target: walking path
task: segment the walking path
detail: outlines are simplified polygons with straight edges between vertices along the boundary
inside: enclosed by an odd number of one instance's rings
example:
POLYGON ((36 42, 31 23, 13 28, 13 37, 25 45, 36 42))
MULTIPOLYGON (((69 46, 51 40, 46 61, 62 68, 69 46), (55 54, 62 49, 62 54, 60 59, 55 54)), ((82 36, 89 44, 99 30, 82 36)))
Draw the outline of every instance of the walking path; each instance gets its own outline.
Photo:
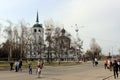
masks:
MULTIPOLYGON (((63 75, 55 76, 51 76, 44 78, 43 79, 43 80, 120 80, 120 76, 118 79, 114 79, 113 74, 114 73, 108 70, 103 69, 105 68, 100 68, 102 69, 90 70, 86 72, 80 72, 74 73, 70 73, 63 75)), ((42 80, 42 79, 41 77, 41 80, 42 80)))
POLYGON ((113 74, 113 72, 108 70, 108 69, 105 70, 103 66, 103 62, 100 62, 98 66, 97 67, 93 67, 91 64, 91 63, 88 62, 87 64, 79 65, 71 66, 67 66, 55 67, 45 66, 43 70, 42 69, 42 73, 41 78, 37 78, 37 76, 35 72, 35 70, 34 70, 32 75, 30 75, 28 74, 28 70, 24 70, 21 72, 17 72, 11 71, 13 72, 7 71, 0 71, 0 80, 120 80, 120 74, 118 79, 114 79, 113 74))

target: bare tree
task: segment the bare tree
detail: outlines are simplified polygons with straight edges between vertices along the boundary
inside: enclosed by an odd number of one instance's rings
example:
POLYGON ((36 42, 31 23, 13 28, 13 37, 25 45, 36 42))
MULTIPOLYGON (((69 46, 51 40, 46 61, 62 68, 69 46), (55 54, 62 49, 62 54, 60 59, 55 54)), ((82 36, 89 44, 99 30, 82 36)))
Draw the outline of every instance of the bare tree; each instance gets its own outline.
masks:
POLYGON ((29 36, 30 34, 28 33, 30 33, 27 27, 28 25, 29 27, 29 23, 26 23, 24 20, 20 22, 21 32, 21 34, 19 38, 20 38, 20 51, 21 49, 20 54, 21 59, 22 57, 26 57, 27 55, 26 51, 27 49, 27 45, 26 45, 28 42, 29 36))
POLYGON ((99 53, 101 52, 101 48, 98 44, 94 38, 91 40, 90 49, 91 50, 93 54, 93 58, 98 57, 99 57, 99 53))
POLYGON ((75 49, 76 52, 75 53, 76 57, 77 55, 78 61, 79 61, 81 57, 82 50, 83 48, 82 49, 83 43, 83 42, 78 36, 77 40, 74 41, 76 51, 75 49))
POLYGON ((88 50, 85 52, 85 56, 90 60, 92 60, 93 56, 93 52, 92 54, 91 50, 88 50))
POLYGON ((52 55, 51 50, 52 46, 51 45, 53 41, 52 40, 52 36, 54 28, 54 23, 52 19, 45 21, 45 26, 46 30, 44 31, 46 31, 45 35, 46 33, 46 37, 47 45, 48 46, 47 49, 48 49, 47 58, 48 63, 50 63, 50 56, 51 58, 51 63, 52 61, 52 55))
POLYGON ((58 27, 56 27, 53 33, 53 38, 52 36, 53 40, 53 44, 55 51, 55 55, 56 61, 58 59, 60 54, 59 51, 59 43, 58 43, 60 35, 61 29, 58 27))
POLYGON ((10 24, 9 25, 4 31, 7 33, 8 41, 8 50, 9 52, 8 59, 9 61, 12 57, 12 49, 13 43, 12 45, 13 39, 13 34, 12 27, 13 25, 11 21, 6 21, 10 24))

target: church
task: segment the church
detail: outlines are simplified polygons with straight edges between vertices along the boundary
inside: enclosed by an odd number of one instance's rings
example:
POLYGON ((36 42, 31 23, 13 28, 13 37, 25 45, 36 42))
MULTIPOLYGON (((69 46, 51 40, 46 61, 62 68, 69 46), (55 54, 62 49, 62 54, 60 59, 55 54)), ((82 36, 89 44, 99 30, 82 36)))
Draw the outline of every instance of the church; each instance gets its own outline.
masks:
POLYGON ((44 45, 44 30, 43 25, 39 23, 39 19, 38 12, 37 13, 36 22, 32 27, 32 36, 31 34, 32 38, 32 39, 30 51, 28 54, 27 58, 40 58, 41 54, 43 51, 42 52, 44 45))
POLYGON ((73 56, 73 51, 71 55, 71 44, 70 46, 71 42, 71 39, 67 36, 66 35, 66 30, 63 28, 60 33, 60 35, 56 37, 53 43, 50 43, 52 44, 48 46, 46 45, 45 44, 44 36, 45 30, 43 27, 43 25, 39 23, 39 18, 38 13, 37 11, 36 23, 32 26, 31 31, 32 35, 31 33, 32 39, 30 44, 31 44, 29 47, 28 54, 27 58, 35 58, 33 59, 38 58, 49 58, 51 56, 52 56, 51 58, 63 58, 67 60, 67 58, 72 58, 73 56), (50 46, 51 48, 48 47, 50 46))

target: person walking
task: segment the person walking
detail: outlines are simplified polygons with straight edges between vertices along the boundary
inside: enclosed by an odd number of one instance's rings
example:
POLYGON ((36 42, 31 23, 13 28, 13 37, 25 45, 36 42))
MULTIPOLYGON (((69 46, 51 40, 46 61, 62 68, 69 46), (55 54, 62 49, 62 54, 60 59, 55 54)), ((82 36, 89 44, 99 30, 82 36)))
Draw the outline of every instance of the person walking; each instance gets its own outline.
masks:
POLYGON ((110 69, 110 60, 108 58, 107 63, 107 69, 110 69))
POLYGON ((32 64, 31 59, 28 63, 29 73, 30 74, 32 74, 32 64))
POLYGON ((41 70, 41 68, 39 64, 37 71, 38 77, 39 78, 40 78, 41 70))
POLYGON ((113 67, 114 77, 116 80, 116 75, 118 79, 118 64, 116 60, 114 60, 113 67))
POLYGON ((95 66, 99 65, 98 64, 98 61, 96 57, 95 59, 95 66))
POLYGON ((19 70, 22 71, 22 59, 20 59, 19 62, 19 70))
POLYGON ((110 68, 110 71, 112 71, 112 68, 113 64, 111 60, 110 61, 110 66, 109 64, 110 68))
POLYGON ((10 62, 10 71, 14 70, 13 65, 14 65, 14 61, 12 59, 10 62))
POLYGON ((104 64, 104 68, 106 69, 108 64, 107 59, 104 64))
POLYGON ((118 67, 120 73, 120 60, 118 60, 118 67))
POLYGON ((36 75, 38 72, 38 68, 40 65, 40 59, 38 59, 36 69, 36 75))
POLYGON ((17 59, 15 62, 15 72, 18 72, 19 66, 19 61, 17 59))
MULTIPOLYGON (((38 61, 37 68, 38 68, 41 67, 39 68, 42 70, 44 63, 43 59, 38 59, 38 61)), ((37 74, 38 70, 38 69, 37 69, 36 72, 37 74)), ((39 72, 41 73, 41 71, 39 72)))

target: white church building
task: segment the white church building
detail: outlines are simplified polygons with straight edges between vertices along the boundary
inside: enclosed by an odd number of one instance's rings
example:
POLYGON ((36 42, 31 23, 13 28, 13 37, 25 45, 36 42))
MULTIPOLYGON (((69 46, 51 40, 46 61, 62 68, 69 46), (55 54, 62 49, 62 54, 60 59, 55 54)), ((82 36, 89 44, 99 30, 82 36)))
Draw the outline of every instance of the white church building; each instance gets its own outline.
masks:
POLYGON ((41 55, 41 56, 43 51, 42 51, 44 46, 44 29, 42 24, 39 24, 39 16, 38 16, 38 12, 37 12, 36 23, 33 25, 33 27, 32 27, 32 43, 31 46, 29 47, 30 50, 29 50, 27 58, 40 58, 41 55), (31 48, 30 48, 31 47, 31 48))

